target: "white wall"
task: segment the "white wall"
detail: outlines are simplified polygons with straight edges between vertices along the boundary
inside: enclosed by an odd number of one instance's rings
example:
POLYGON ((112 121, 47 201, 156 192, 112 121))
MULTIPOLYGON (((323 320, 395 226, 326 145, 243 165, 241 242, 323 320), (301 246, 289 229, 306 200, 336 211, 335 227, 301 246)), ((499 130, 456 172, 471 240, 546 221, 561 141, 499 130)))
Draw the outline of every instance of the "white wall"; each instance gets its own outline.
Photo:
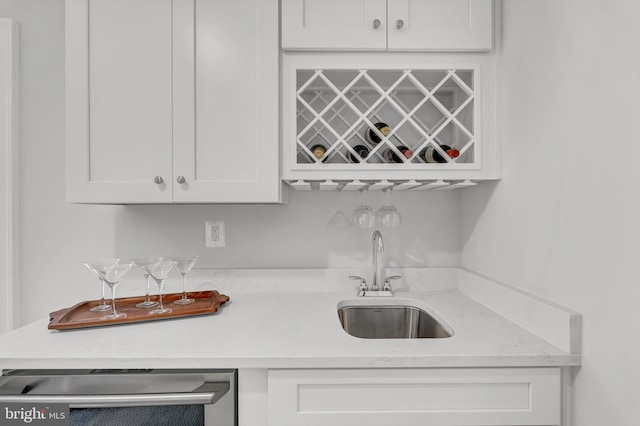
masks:
POLYGON ((12 329, 15 322, 15 315, 13 307, 17 298, 13 283, 18 277, 18 267, 17 258, 13 255, 18 249, 18 228, 17 176, 18 143, 17 89, 18 85, 17 26, 13 20, 0 18, 0 334, 12 329))
POLYGON ((508 283, 576 310, 584 315, 583 365, 575 380, 575 426, 636 426, 640 423, 637 383, 640 376, 640 334, 637 329, 639 323, 640 289, 637 267, 640 257, 640 192, 637 187, 640 180, 640 138, 638 134, 640 110, 640 4, 635 0, 604 2, 597 0, 505 0, 504 5, 504 49, 502 61, 502 90, 503 178, 501 182, 475 190, 465 190, 463 197, 462 265, 471 270, 508 283))
MULTIPOLYGON (((0 17, 14 17, 21 26, 20 140, 21 218, 21 303, 18 308, 21 324, 45 317, 51 311, 72 305, 79 301, 98 297, 98 283, 81 264, 81 260, 115 256, 125 257, 159 254, 193 253, 200 255, 199 267, 253 268, 266 267, 360 267, 370 264, 370 231, 328 229, 325 225, 337 208, 337 194, 291 192, 289 205, 205 206, 95 206, 66 204, 64 196, 64 0, 0 0, 0 17), (206 219, 225 219, 227 228, 227 249, 204 249, 204 223, 206 219)), ((401 230, 384 232, 386 245, 385 264, 415 266, 456 266, 459 262, 459 191, 452 192, 397 194, 394 198, 405 219, 401 230)), ((344 208, 351 212, 356 206, 356 194, 343 194, 344 208)), ((379 206, 380 198, 374 195, 371 200, 375 207, 379 206)), ((122 293, 130 283, 123 280, 122 293)))

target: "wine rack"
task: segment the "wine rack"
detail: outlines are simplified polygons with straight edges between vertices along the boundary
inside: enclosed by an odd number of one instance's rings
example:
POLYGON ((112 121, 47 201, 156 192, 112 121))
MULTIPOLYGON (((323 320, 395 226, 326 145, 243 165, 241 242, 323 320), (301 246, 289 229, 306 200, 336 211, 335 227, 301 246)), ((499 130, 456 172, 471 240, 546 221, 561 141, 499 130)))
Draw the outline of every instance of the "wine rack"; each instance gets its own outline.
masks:
POLYGON ((385 180, 403 188, 441 189, 470 186, 479 181, 499 178, 499 152, 495 137, 493 85, 495 76, 490 58, 486 56, 431 55, 418 57, 409 54, 389 56, 370 54, 350 58, 346 55, 300 55, 285 55, 283 60, 282 111, 282 179, 297 189, 316 189, 318 182, 333 182, 321 185, 319 189, 338 185, 337 190, 348 189, 363 181, 367 187, 385 180))
POLYGON ((437 157, 440 163, 461 165, 474 163, 476 142, 474 113, 475 109, 474 69, 364 70, 346 69, 312 70, 298 69, 296 77, 297 84, 296 101, 296 165, 357 165, 372 168, 391 163, 390 158, 394 159, 395 166, 427 166, 434 163, 433 157, 437 157), (319 145, 325 146, 325 154, 318 158, 310 148, 319 145), (379 123, 385 123, 387 132, 382 132, 375 126, 379 123), (364 157, 355 148, 359 146, 368 148, 364 157), (449 155, 443 147, 457 151, 457 157, 449 155), (372 143, 368 131, 378 143, 372 143))

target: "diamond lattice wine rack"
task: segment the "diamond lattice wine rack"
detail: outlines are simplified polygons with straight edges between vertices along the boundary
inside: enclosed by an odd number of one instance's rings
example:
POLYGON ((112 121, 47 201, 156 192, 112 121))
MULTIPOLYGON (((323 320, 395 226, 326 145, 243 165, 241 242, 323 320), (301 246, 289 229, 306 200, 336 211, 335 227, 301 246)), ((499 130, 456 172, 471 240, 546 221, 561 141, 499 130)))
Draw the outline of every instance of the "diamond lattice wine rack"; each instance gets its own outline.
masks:
POLYGON ((305 182, 322 181, 342 181, 397 182, 408 181, 422 185, 435 182, 450 184, 465 182, 468 187, 473 176, 464 171, 479 171, 481 152, 479 81, 479 67, 469 66, 456 68, 440 67, 414 69, 296 68, 291 71, 290 79, 295 82, 295 100, 290 92, 284 111, 290 118, 285 123, 284 166, 284 178, 296 189, 307 187, 305 182))
POLYGON ((474 106, 473 71, 462 70, 299 70, 298 75, 299 88, 297 94, 298 111, 297 136, 298 163, 357 164, 361 162, 369 164, 415 164, 436 163, 432 157, 437 156, 438 163, 473 163, 474 132, 473 113, 474 106), (311 148, 318 145, 327 149, 320 155, 314 155, 311 148), (459 155, 450 157, 441 146, 448 146, 451 153, 455 149, 459 155), (365 147, 368 151, 359 152, 354 147, 365 147))

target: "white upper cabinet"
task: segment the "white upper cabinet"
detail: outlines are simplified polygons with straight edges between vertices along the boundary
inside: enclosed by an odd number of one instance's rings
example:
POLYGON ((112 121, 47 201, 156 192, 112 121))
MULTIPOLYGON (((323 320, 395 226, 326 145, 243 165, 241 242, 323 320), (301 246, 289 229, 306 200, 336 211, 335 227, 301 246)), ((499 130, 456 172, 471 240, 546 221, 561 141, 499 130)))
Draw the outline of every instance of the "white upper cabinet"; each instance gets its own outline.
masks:
POLYGON ((286 50, 422 51, 479 51, 492 49, 492 0, 282 0, 282 48, 286 50))
POLYGON ((474 185, 475 181, 500 178, 499 147, 496 137, 495 90, 497 78, 493 40, 493 0, 281 0, 282 86, 282 178, 297 190, 357 189, 362 188, 449 189, 474 185))
POLYGON ((67 45, 67 200, 81 203, 204 203, 227 202, 280 202, 280 188, 278 161, 278 0, 66 0, 67 45))
POLYGON ((68 0, 66 4, 66 80, 67 199, 73 202, 118 202, 125 203, 171 202, 172 198, 172 47, 171 34, 172 0, 91 0, 68 0))
POLYGON ((175 186, 173 196, 175 202, 280 202, 279 153, 279 109, 278 0, 174 0, 175 7, 174 26, 174 144, 173 153, 175 186), (180 177, 184 177, 184 184, 176 182, 180 177))

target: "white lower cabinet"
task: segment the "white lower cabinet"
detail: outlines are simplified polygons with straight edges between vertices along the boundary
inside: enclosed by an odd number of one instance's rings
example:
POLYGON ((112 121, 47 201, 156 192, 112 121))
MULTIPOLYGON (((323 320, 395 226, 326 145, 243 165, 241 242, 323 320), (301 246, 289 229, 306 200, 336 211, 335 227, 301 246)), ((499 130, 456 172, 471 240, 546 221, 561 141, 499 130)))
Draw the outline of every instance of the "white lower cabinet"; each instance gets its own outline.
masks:
POLYGON ((294 425, 299 426, 341 425, 396 426, 470 426, 561 425, 561 368, 547 368, 466 368, 444 369, 399 369, 269 370, 268 375, 268 399, 269 425, 276 426, 294 425))

